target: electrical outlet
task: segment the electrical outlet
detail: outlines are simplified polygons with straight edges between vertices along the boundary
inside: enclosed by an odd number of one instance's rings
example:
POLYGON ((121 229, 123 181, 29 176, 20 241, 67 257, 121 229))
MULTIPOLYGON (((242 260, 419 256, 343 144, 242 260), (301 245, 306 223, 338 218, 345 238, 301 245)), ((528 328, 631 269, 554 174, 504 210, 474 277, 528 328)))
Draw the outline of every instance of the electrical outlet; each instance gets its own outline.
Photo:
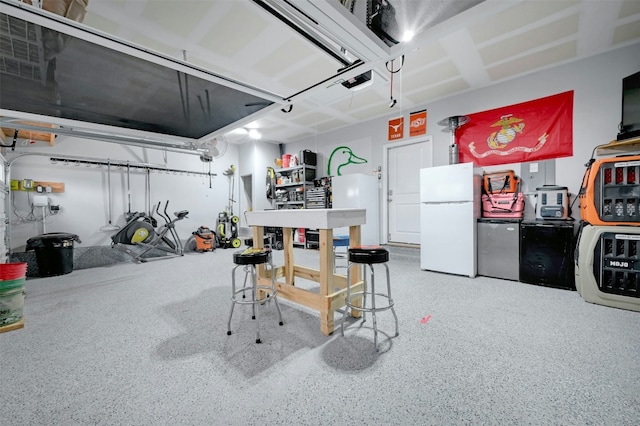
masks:
POLYGON ((44 191, 44 190, 43 186, 39 185, 37 185, 35 189, 36 189, 36 192, 41 193, 45 192, 44 191))
POLYGON ((47 193, 51 193, 52 191, 52 187, 50 186, 46 186, 45 188, 45 192, 47 193))
POLYGON ((33 187, 33 180, 31 179, 24 179, 22 185, 23 189, 32 189, 33 187))

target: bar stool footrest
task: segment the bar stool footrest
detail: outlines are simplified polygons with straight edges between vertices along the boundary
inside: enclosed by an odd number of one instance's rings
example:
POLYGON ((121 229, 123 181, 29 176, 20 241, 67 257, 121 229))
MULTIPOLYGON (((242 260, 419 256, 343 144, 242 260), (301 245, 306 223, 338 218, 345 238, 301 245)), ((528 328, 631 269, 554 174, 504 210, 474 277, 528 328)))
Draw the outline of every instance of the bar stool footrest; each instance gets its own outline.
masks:
POLYGON ((255 301, 251 299, 240 300, 236 298, 236 295, 242 293, 244 299, 244 293, 253 291, 253 287, 244 287, 235 291, 231 299, 233 303, 249 305, 256 304, 263 304, 267 302, 273 298, 277 296, 278 290, 269 286, 257 286, 256 290, 258 291, 262 290, 268 294, 264 297, 259 299, 256 298, 255 301))
POLYGON ((377 296, 381 298, 388 300, 388 304, 381 306, 376 305, 376 308, 370 307, 363 307, 355 306, 350 300, 346 301, 346 307, 353 310, 357 310, 361 312, 365 312, 382 311, 390 309, 394 307, 394 300, 387 295, 383 293, 371 293, 357 292, 351 294, 351 300, 360 297, 364 298, 367 296, 377 296))

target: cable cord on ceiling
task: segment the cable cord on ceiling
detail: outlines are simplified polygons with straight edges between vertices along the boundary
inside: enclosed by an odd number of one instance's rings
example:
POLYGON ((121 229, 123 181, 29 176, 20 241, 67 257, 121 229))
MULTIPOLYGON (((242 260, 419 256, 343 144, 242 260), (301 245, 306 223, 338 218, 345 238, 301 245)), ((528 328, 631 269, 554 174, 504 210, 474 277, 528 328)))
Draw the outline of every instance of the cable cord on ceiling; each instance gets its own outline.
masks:
POLYGON ((403 54, 401 57, 401 62, 400 67, 396 70, 394 72, 393 68, 393 65, 396 58, 386 62, 385 65, 387 70, 393 74, 394 74, 400 71, 403 67, 405 59, 405 55, 403 54), (389 67, 389 63, 391 63, 391 70, 389 67))
POLYGON ((390 73, 390 99, 389 108, 393 108, 397 103, 397 101, 393 96, 393 84, 394 74, 400 71, 402 68, 404 64, 404 55, 402 55, 401 59, 402 57, 400 68, 394 71, 394 67, 393 69, 395 59, 390 61, 387 61, 385 65, 387 69, 390 73), (391 68, 389 68, 389 63, 391 63, 391 68))

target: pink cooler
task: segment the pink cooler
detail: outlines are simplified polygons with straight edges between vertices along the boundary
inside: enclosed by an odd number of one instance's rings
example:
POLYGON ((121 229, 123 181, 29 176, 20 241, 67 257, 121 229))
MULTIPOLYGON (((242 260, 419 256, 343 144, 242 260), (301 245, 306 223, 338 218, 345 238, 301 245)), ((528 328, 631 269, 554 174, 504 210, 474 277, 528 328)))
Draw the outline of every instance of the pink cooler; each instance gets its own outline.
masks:
POLYGON ((525 198, 523 193, 502 193, 500 194, 482 195, 482 216, 486 218, 510 218, 515 219, 522 218, 524 213, 524 202, 525 198))

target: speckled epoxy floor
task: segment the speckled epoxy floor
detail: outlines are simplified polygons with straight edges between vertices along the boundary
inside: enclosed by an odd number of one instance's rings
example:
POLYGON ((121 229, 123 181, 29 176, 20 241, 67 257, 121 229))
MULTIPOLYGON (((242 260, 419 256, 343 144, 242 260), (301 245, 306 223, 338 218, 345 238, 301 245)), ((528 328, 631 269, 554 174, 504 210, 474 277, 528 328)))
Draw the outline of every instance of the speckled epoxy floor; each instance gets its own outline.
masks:
MULTIPOLYGON (((317 313, 282 301, 284 326, 279 327, 273 305, 263 307, 262 345, 254 344, 255 329, 246 306, 234 313, 233 335, 226 336, 232 250, 219 249, 212 253, 191 253, 183 257, 140 264, 127 263, 77 270, 62 276, 26 280, 25 328, 0 334, 1 423, 21 425, 71 424, 134 425, 182 424, 201 425, 347 424, 351 423, 413 425, 476 424, 632 425, 640 422, 640 313, 585 303, 576 292, 483 277, 473 279, 420 271, 417 250, 394 250, 389 263, 401 334, 390 341, 383 337, 381 354, 372 352, 372 331, 351 323, 343 339, 338 328, 332 336, 321 335, 317 313)), ((296 262, 314 266, 318 252, 296 250, 296 262)), ((392 315, 387 311, 379 316, 380 329, 393 332, 392 315)))

